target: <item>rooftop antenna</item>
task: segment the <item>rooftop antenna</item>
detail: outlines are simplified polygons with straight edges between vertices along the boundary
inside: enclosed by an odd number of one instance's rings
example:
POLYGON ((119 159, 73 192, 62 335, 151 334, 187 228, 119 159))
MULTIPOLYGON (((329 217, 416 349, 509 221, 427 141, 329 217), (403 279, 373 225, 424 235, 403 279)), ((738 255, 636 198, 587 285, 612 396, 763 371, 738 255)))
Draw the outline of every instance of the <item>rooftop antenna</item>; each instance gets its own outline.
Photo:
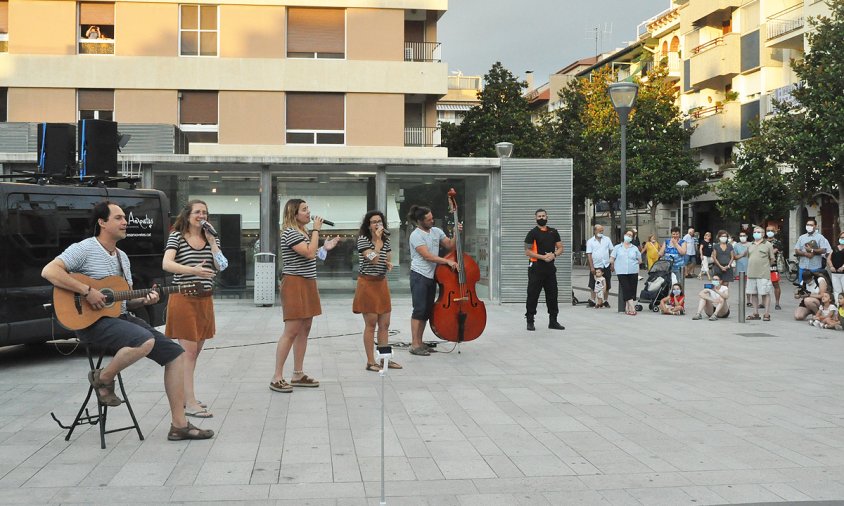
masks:
POLYGON ((605 22, 602 28, 600 25, 586 29, 586 39, 594 39, 595 45, 595 53, 596 57, 600 55, 602 50, 603 42, 604 37, 612 34, 613 28, 612 22, 605 22))

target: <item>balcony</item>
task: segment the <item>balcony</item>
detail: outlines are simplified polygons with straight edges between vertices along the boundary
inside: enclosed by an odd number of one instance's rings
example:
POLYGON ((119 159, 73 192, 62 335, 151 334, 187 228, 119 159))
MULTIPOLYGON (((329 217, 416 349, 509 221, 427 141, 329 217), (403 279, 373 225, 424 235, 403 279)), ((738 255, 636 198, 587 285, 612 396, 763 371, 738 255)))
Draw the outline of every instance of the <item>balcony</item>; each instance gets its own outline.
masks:
POLYGON ((699 148, 712 145, 740 142, 741 138, 741 105, 736 102, 730 102, 722 105, 690 111, 691 122, 695 129, 690 142, 692 148, 699 148))
POLYGON ((404 61, 421 62, 441 62, 441 43, 437 42, 405 42, 404 61))
POLYGON ((684 8, 681 17, 681 33, 686 33, 692 30, 695 26, 699 26, 703 20, 712 14, 728 9, 732 10, 740 7, 747 0, 689 0, 684 8))
POLYGON ((741 42, 739 33, 730 33, 691 49, 690 72, 690 85, 694 88, 712 88, 719 89, 723 88, 723 83, 728 82, 741 72, 741 42))
POLYGON ((441 132, 439 127, 405 127, 404 132, 405 141, 404 144, 407 147, 436 147, 441 145, 441 132))
POLYGON ((0 33, 0 53, 4 53, 8 52, 8 34, 6 33, 0 33))
POLYGON ((79 54, 114 55, 114 39, 87 39, 83 38, 79 40, 79 54))
POLYGON ((797 84, 793 83, 776 89, 767 95, 767 100, 765 105, 766 109, 766 114, 775 114, 774 100, 775 101, 788 104, 794 106, 798 103, 792 94, 792 93, 798 86, 797 84))
POLYGON ((673 80, 679 80, 681 76, 681 60, 678 52, 669 52, 665 53, 661 52, 656 52, 654 55, 654 66, 667 68, 669 78, 673 80))
POLYGON ((769 17, 766 24, 766 47, 773 48, 780 48, 803 49, 803 41, 804 29, 806 22, 802 1, 791 7, 769 17))

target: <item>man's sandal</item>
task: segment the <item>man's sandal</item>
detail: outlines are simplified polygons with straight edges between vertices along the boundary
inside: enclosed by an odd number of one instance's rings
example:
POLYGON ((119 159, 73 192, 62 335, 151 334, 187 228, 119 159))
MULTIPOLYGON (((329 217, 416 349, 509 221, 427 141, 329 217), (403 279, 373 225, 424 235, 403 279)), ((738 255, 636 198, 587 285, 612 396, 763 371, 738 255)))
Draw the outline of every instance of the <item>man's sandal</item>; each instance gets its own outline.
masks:
POLYGON ((403 367, 399 364, 396 362, 391 360, 389 363, 388 368, 391 369, 403 369, 403 367))
POLYGON ((379 372, 382 370, 382 366, 376 363, 368 363, 366 366, 366 370, 369 371, 375 372, 379 372))
POLYGON ((93 388, 99 403, 103 405, 114 407, 120 405, 122 401, 115 393, 115 382, 113 379, 110 383, 103 382, 100 378, 101 369, 93 369, 95 370, 89 371, 88 378, 90 384, 93 388), (103 394, 99 391, 106 388, 107 392, 103 394))
POLYGON ((285 393, 289 393, 293 391, 292 387, 285 379, 281 379, 270 383, 269 388, 274 391, 279 392, 285 393))
POLYGON ((200 429, 188 423, 186 427, 178 428, 172 425, 168 434, 168 440, 172 441, 191 440, 199 440, 212 438, 214 434, 213 430, 205 429, 200 429))

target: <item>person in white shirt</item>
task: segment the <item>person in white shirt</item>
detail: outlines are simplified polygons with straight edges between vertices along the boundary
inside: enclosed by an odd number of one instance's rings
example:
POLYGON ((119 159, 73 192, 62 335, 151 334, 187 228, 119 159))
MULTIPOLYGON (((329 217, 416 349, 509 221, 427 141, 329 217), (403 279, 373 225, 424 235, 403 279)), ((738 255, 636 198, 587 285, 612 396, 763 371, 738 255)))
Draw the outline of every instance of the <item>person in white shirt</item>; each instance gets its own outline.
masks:
POLYGON ((697 250, 695 246, 696 242, 695 233, 695 228, 690 227, 687 234, 683 238, 686 244, 686 255, 685 278, 694 278, 695 261, 697 260, 696 255, 697 250))
MULTIPOLYGON (((594 307, 596 295, 595 290, 595 268, 602 268, 606 273, 610 264, 610 254, 613 248, 611 240, 603 235, 604 229, 602 225, 598 224, 593 227, 593 231, 594 235, 586 242, 586 249, 587 259, 590 270, 589 284, 588 285, 591 291, 591 297, 588 303, 589 307, 594 307)), ((607 293, 611 288, 611 281, 608 276, 606 279, 606 287, 607 293)), ((604 300, 604 306, 609 307, 609 303, 604 300)))

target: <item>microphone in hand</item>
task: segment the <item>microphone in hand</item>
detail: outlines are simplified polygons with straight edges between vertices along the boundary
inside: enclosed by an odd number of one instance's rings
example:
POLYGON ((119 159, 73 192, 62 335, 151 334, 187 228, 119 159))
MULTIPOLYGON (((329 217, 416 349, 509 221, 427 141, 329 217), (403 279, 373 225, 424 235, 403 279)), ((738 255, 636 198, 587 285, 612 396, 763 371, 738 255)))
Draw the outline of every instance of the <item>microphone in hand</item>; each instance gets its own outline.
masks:
POLYGON ((216 237, 220 237, 218 233, 208 221, 204 220, 203 219, 200 223, 201 228, 205 231, 209 232, 212 236, 216 237))
POLYGON ((324 218, 322 218, 323 225, 324 224, 330 226, 334 226, 335 224, 334 222, 324 218))

